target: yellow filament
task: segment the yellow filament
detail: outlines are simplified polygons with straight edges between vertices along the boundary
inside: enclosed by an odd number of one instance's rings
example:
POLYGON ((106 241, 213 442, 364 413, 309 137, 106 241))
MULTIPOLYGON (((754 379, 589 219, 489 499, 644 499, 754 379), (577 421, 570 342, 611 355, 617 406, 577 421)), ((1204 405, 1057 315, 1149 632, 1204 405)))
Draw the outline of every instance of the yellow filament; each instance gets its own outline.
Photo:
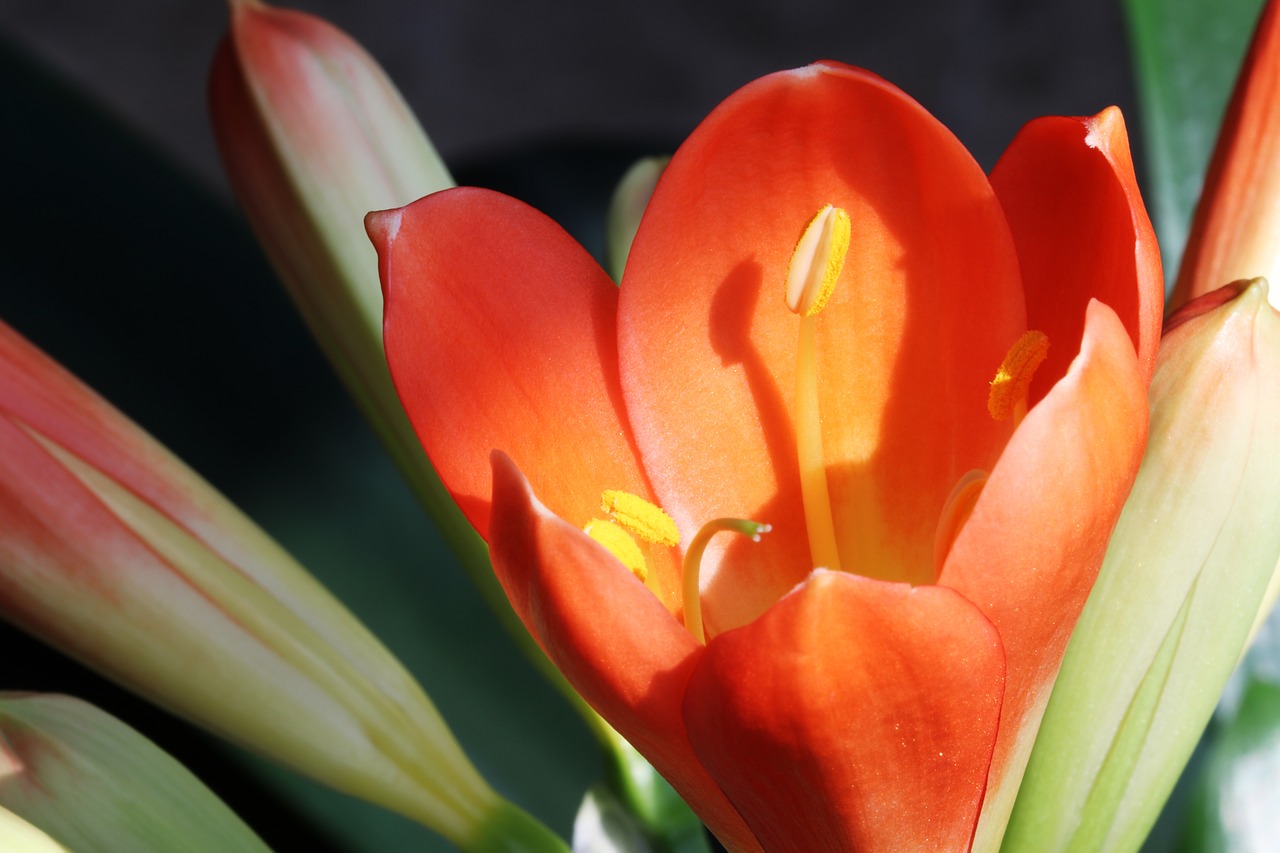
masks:
POLYGON ((1017 424, 1025 414, 1027 391, 1035 373, 1047 356, 1049 345, 1048 337, 1040 331, 1031 330, 1024 333, 1013 346, 1005 358, 990 385, 988 408, 991 417, 997 420, 1004 420, 1014 417, 1017 424))
POLYGON ((759 542, 762 535, 772 529, 770 524, 763 524, 749 520, 730 518, 719 518, 705 524, 693 538, 685 555, 682 572, 682 590, 685 627, 701 645, 706 643, 700 603, 700 563, 711 537, 720 532, 736 532, 759 542))
POLYGON ((831 509, 821 431, 820 399, 818 390, 815 318, 830 298, 842 269, 851 238, 850 218, 846 210, 827 204, 809 221, 793 252, 787 275, 785 298, 788 308, 801 316, 797 352, 797 377, 794 419, 796 427, 797 453, 805 515, 812 559, 815 566, 839 570, 840 562, 831 509))
POLYGON ((851 224, 849 215, 845 210, 827 204, 810 220, 793 251, 786 280, 785 297, 789 309, 804 317, 814 316, 822 310, 833 292, 851 241, 851 224))
POLYGON ((989 477, 986 471, 979 469, 973 469, 966 473, 953 488, 941 512, 935 535, 934 552, 935 578, 940 575, 947 556, 972 512, 989 477))
POLYGON ((674 522, 662 509, 641 497, 621 490, 605 490, 602 495, 602 510, 610 514, 611 518, 638 538, 647 542, 668 546, 678 545, 679 533, 674 522))
POLYGON ((608 550, 642 582, 646 582, 648 577, 648 567, 642 551, 633 538, 620 526, 610 521, 599 519, 592 519, 583 528, 585 533, 608 550))
POLYGON ((813 566, 837 570, 841 568, 828 487, 822 438, 816 359, 815 317, 802 317, 797 352, 797 380, 795 406, 797 453, 804 510, 813 566))

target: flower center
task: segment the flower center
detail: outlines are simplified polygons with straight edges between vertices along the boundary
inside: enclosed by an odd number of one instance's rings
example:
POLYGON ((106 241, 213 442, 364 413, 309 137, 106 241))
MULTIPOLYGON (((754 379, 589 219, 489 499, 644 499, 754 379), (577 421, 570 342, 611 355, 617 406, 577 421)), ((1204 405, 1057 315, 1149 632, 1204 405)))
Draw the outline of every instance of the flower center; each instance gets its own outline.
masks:
MULTIPOLYGON (((842 569, 823 448, 816 343, 817 319, 834 291, 851 242, 851 222, 847 211, 827 204, 810 220, 796 244, 787 272, 785 295, 786 306, 800 317, 796 359, 796 387, 794 417, 800 484, 812 565, 837 570, 842 569)), ((1013 419, 1015 428, 1026 415, 1028 390, 1034 374, 1048 354, 1049 338, 1039 331, 1027 331, 1015 342, 990 384, 988 411, 995 420, 1013 419)), ((987 480, 988 472, 976 469, 966 473, 954 487, 939 516, 934 541, 935 572, 940 572, 948 552, 971 514, 987 480)))
MULTIPOLYGON (((634 494, 619 490, 606 490, 602 495, 602 510, 609 515, 608 519, 593 518, 583 527, 583 531, 612 554, 653 592, 661 598, 654 578, 649 571, 649 545, 676 546, 679 542, 679 532, 670 516, 658 506, 634 494)), ((685 625, 698 642, 705 644, 700 598, 700 562, 710 539, 718 532, 737 532, 759 542, 762 534, 771 531, 770 525, 742 519, 719 518, 705 524, 693 538, 685 555, 682 568, 681 591, 685 625)))

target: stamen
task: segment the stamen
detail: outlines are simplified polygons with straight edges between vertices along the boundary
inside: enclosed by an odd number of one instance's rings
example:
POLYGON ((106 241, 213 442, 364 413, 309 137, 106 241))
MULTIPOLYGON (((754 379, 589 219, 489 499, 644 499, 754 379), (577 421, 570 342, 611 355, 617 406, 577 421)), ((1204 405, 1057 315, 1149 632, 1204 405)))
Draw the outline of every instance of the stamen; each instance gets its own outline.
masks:
POLYGON ((685 555, 682 572, 682 588, 684 617, 686 628, 700 644, 705 644, 705 634, 701 615, 700 594, 700 563, 711 537, 720 532, 734 532, 747 536, 756 542, 760 541, 761 535, 770 531, 771 525, 748 520, 732 518, 719 518, 711 521, 704 525, 692 539, 685 555))
POLYGON ((840 561, 831 508, 821 431, 821 417, 818 387, 815 321, 832 293, 843 266, 851 235, 850 216, 843 209, 827 205, 816 214, 805 229, 793 253, 786 283, 786 303, 792 311, 801 315, 796 361, 797 379, 794 417, 796 428, 797 455, 811 556, 814 566, 840 570, 840 561))
POLYGON ((634 535, 647 542, 668 546, 678 545, 679 539, 679 532, 673 520, 662 509, 641 497, 621 490, 605 490, 602 494, 602 510, 610 514, 611 518, 634 535))
POLYGON ((793 252, 788 271, 785 294, 786 304, 790 310, 804 317, 814 316, 823 309, 833 290, 842 268, 851 238, 851 226, 849 214, 844 210, 828 204, 817 213, 805 228, 793 252))
POLYGON ((806 523, 813 566, 837 570, 841 569, 827 478, 821 430, 821 419, 816 364, 815 317, 801 318, 797 355, 797 382, 795 404, 795 419, 798 463, 806 523))
POLYGON ((648 574, 648 567, 642 551, 635 541, 622 527, 610 521, 599 519, 593 519, 584 526, 583 531, 594 540, 603 546, 621 562, 642 582, 647 582, 648 574))
POLYGON ((982 469, 974 469, 964 474, 953 488, 942 509, 935 535, 934 555, 935 577, 940 575, 947 556, 972 512, 990 475, 982 469))
POLYGON ((1049 345, 1048 337, 1042 332, 1031 330, 1024 333, 1013 346, 1005 358, 990 385, 988 408, 991 417, 997 420, 1005 420, 1014 416, 1016 426, 1026 414, 1026 397, 1029 386, 1035 373, 1047 356, 1049 345))

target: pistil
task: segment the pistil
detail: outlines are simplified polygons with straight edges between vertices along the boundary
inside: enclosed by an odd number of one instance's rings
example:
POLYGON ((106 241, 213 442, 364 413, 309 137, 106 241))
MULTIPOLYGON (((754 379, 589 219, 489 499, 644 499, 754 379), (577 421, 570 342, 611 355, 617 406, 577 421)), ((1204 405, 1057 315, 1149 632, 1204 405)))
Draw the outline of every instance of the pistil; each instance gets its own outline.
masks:
POLYGON ((814 216, 798 241, 788 269, 785 296, 788 308, 801 316, 796 357, 796 388, 794 417, 801 488, 812 561, 815 566, 840 570, 840 561, 829 492, 822 439, 816 344, 816 320, 835 288, 850 242, 851 228, 849 215, 842 209, 827 205, 814 216))

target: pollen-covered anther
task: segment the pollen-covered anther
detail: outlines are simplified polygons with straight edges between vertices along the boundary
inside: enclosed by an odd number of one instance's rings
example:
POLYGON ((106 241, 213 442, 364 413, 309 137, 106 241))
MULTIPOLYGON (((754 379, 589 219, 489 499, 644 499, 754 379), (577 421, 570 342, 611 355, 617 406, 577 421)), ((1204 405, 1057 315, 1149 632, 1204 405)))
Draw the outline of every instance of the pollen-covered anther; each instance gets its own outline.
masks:
POLYGON ((849 215, 845 210, 828 204, 821 209, 806 226, 792 254, 786 281, 785 300, 790 310, 805 317, 810 317, 820 312, 833 292, 844 263, 851 239, 851 223, 849 215))
POLYGON ((1034 374, 1047 357, 1049 341, 1045 333, 1031 330, 1024 333, 1015 343, 1006 356, 990 385, 988 408, 991 417, 997 420, 1005 420, 1025 409, 1026 395, 1034 374))
POLYGON ((679 532, 674 522, 666 512, 652 503, 634 494, 619 490, 605 490, 602 494, 602 510, 608 513, 612 519, 632 534, 646 542, 667 546, 676 546, 679 541, 679 532))
POLYGON ((587 535, 607 549, 613 555, 642 582, 648 581, 648 566, 642 551, 630 534, 616 523, 602 519, 593 519, 584 526, 583 530, 587 535))

